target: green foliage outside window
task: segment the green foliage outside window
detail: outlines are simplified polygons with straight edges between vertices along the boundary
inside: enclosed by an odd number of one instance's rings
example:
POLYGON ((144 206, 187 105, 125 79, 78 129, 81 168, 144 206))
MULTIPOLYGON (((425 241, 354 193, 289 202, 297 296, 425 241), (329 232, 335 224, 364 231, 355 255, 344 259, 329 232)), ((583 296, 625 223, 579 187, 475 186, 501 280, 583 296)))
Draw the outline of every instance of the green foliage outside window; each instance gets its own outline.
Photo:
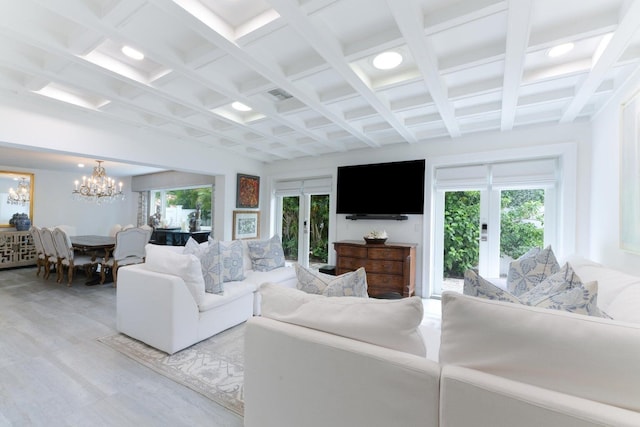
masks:
MULTIPOLYGON (((310 252, 309 257, 311 262, 327 263, 328 257, 329 195, 311 195, 310 224, 310 235, 309 248, 310 252)), ((291 260, 298 260, 299 212, 299 196, 292 196, 283 198, 282 229, 282 244, 286 259, 291 260)))
MULTIPOLYGON (((445 193, 444 267, 444 277, 459 278, 463 277, 465 269, 476 267, 479 259, 480 199, 480 191, 458 191, 445 193)), ((500 252, 501 256, 509 256, 514 259, 520 256, 533 247, 542 247, 544 240, 544 190, 509 190, 501 192, 501 217, 500 252)))

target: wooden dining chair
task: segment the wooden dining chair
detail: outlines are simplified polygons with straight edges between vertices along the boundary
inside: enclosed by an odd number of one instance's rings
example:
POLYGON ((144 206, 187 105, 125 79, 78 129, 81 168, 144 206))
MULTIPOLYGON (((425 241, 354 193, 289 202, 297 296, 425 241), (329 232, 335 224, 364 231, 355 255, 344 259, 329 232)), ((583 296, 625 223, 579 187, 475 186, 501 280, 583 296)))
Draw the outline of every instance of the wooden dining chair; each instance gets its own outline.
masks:
POLYGON ((106 271, 109 269, 112 273, 114 286, 117 286, 117 269, 122 266, 143 263, 145 258, 145 245, 149 242, 151 235, 151 231, 135 227, 121 230, 115 235, 115 246, 113 252, 110 257, 102 262, 101 271, 101 283, 104 283, 106 279, 106 271))
POLYGON ((36 275, 39 276, 46 262, 46 256, 42 240, 41 231, 39 227, 32 225, 29 230, 36 250, 36 260, 37 270, 36 275))
POLYGON ((58 263, 58 257, 52 231, 51 229, 43 226, 40 230, 45 256, 44 273, 43 278, 48 279, 50 275, 52 265, 54 266, 57 273, 59 268, 58 263))
POLYGON ((56 227, 52 232, 54 242, 59 259, 58 264, 59 268, 57 282, 61 283, 64 276, 64 270, 67 270, 68 281, 67 285, 71 287, 75 269, 83 268, 88 277, 97 266, 98 260, 91 256, 83 254, 75 254, 71 241, 68 234, 62 228, 56 227))

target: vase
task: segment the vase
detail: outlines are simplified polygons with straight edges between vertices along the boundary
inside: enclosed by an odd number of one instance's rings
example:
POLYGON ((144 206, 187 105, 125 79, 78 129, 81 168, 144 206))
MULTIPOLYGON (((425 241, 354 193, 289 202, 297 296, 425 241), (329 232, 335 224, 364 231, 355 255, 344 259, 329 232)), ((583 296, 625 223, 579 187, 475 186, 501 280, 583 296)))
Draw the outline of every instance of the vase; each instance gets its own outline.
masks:
POLYGON ((30 229, 31 223, 30 219, 17 219, 14 224, 17 231, 26 231, 30 229))

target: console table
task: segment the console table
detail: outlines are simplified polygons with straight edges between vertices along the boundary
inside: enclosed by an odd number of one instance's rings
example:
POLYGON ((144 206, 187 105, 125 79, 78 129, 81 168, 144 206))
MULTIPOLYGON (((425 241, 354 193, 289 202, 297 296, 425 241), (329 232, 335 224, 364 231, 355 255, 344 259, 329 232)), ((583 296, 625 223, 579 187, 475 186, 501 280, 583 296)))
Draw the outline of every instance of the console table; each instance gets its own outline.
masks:
POLYGON ((36 251, 30 231, 7 231, 5 232, 0 232, 0 269, 16 267, 36 265, 36 251))
POLYGON ((366 272, 369 295, 373 297, 387 297, 391 295, 398 295, 404 297, 414 296, 415 292, 415 272, 416 244, 403 243, 368 244, 360 241, 341 241, 333 243, 336 253, 336 274, 338 275, 364 267, 366 272))
POLYGON ((191 232, 187 231, 183 231, 179 228, 173 229, 166 229, 156 228, 153 232, 151 238, 151 242, 162 245, 184 246, 190 237, 192 237, 199 243, 206 242, 212 231, 197 231, 191 232))

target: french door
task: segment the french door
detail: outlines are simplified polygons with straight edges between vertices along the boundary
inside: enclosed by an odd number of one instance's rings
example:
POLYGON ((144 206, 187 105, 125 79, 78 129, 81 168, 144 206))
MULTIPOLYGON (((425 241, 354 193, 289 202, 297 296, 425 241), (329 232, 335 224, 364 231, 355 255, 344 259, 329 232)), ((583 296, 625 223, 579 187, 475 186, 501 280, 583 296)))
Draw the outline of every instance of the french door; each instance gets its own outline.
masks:
POLYGON ((277 230, 281 237, 286 260, 292 262, 297 262, 306 267, 323 265, 328 263, 329 244, 328 240, 329 226, 330 180, 322 179, 299 181, 288 181, 276 183, 277 211, 278 224, 277 230))
POLYGON ((464 271, 469 268, 477 268, 481 276, 500 280, 506 278, 509 262, 523 254, 532 247, 542 247, 557 242, 556 234, 557 212, 555 176, 552 172, 555 162, 535 163, 533 170, 524 175, 521 168, 533 165, 526 162, 512 162, 507 165, 481 165, 474 170, 467 166, 448 169, 441 173, 434 192, 434 243, 431 295, 440 295, 445 289, 462 292, 464 271))

